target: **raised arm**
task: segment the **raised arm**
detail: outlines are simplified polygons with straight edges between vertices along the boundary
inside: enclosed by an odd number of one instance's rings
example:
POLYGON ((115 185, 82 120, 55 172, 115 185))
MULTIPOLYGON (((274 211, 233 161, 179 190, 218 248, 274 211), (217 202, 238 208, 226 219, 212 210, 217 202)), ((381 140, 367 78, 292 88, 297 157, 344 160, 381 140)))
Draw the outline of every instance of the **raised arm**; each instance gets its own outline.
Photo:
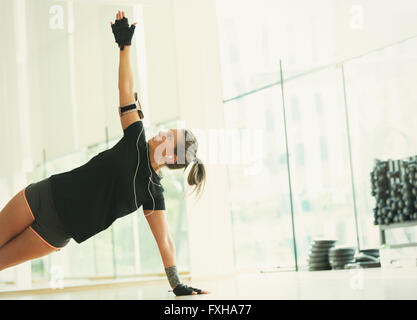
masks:
POLYGON ((119 102, 120 106, 122 106, 135 101, 134 94, 134 83, 133 76, 131 68, 130 55, 130 50, 131 46, 125 46, 124 50, 120 50, 119 67, 118 81, 119 97, 119 102))
MULTIPOLYGON (((129 27, 124 11, 117 11, 115 23, 110 22, 115 39, 118 44, 120 49, 119 60, 118 82, 119 96, 119 106, 126 106, 135 103, 134 86, 134 82, 130 59, 131 41, 135 29, 136 23, 134 23, 129 27)), ((121 115, 121 123, 124 131, 131 123, 141 120, 137 112, 129 112, 121 115)))

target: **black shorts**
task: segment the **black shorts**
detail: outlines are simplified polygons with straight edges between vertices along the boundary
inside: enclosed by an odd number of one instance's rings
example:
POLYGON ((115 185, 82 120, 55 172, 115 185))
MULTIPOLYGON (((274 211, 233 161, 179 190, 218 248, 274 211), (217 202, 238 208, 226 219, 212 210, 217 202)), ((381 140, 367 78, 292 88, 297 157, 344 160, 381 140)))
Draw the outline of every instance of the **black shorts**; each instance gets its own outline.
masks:
POLYGON ((39 237, 43 241, 48 245, 57 251, 67 245, 71 238, 71 236, 65 231, 57 213, 53 202, 49 177, 36 183, 29 184, 24 190, 24 194, 28 205, 32 215, 35 220, 30 227, 39 237))

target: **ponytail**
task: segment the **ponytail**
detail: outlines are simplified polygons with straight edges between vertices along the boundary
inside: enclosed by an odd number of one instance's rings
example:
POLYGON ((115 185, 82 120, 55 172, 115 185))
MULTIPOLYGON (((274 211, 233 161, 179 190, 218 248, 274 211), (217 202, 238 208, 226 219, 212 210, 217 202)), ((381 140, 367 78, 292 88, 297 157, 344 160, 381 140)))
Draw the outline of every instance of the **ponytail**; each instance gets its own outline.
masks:
POLYGON ((206 173, 204 165, 196 156, 194 161, 193 159, 193 163, 192 166, 188 175, 187 181, 190 186, 195 186, 194 191, 193 189, 192 193, 196 190, 198 199, 203 189, 204 189, 206 178, 206 173))

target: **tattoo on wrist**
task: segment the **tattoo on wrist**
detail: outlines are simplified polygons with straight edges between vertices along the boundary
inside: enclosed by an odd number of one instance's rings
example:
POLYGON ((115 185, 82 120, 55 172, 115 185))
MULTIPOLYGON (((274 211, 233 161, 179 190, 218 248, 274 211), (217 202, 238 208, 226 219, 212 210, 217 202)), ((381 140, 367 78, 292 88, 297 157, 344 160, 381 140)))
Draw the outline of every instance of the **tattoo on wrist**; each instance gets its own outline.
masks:
POLYGON ((171 286, 171 288, 175 288, 177 285, 181 283, 179 276, 178 271, 176 266, 173 266, 165 268, 165 271, 169 282, 171 286))

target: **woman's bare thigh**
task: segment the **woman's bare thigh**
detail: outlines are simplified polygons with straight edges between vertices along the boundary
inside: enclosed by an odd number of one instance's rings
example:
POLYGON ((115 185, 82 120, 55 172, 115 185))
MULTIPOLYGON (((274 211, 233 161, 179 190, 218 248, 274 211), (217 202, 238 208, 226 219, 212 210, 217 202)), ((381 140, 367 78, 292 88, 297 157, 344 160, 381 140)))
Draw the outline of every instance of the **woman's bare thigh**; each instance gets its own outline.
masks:
POLYGON ((22 233, 17 236, 0 248, 0 271, 5 269, 22 263, 27 261, 42 257, 48 254, 56 251, 50 246, 49 246, 36 235, 34 231, 30 227, 25 229, 22 233))
POLYGON ((29 206, 26 201, 23 189, 12 198, 0 212, 0 248, 14 237, 20 234, 26 228, 31 225, 34 220, 34 218, 29 206))

